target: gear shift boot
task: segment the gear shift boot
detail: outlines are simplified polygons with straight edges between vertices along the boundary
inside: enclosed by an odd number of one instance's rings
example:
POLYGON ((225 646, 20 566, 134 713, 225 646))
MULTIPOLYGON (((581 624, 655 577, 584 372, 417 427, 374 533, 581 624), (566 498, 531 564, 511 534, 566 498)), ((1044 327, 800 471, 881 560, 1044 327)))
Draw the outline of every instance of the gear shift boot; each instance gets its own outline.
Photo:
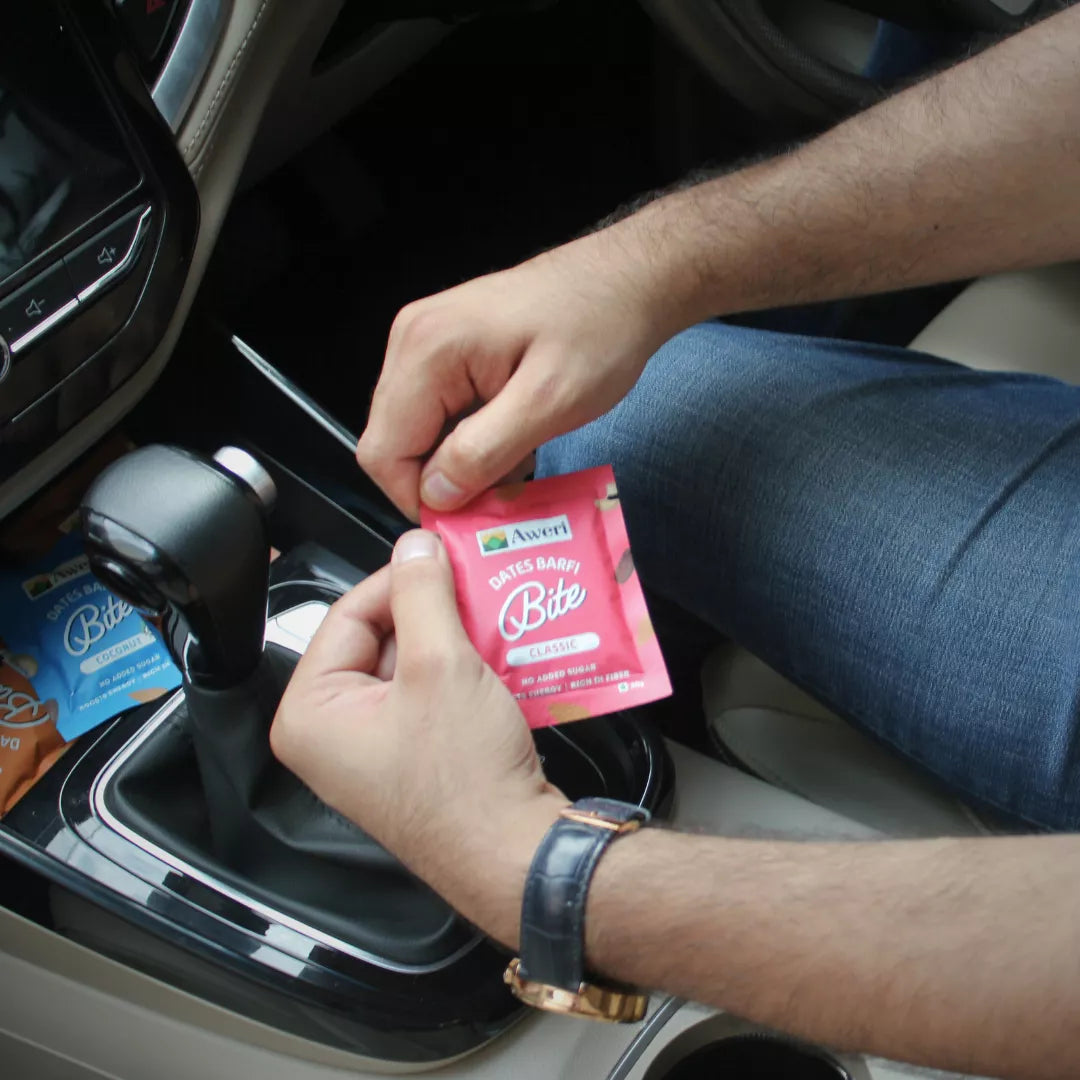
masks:
POLYGON ((444 903, 363 832, 328 807, 271 756, 268 739, 269 723, 298 656, 271 642, 256 673, 242 685, 221 691, 188 686, 185 700, 162 727, 125 762, 104 794, 109 810, 130 829, 231 889, 388 962, 412 966, 436 965, 461 949, 475 934, 444 903))

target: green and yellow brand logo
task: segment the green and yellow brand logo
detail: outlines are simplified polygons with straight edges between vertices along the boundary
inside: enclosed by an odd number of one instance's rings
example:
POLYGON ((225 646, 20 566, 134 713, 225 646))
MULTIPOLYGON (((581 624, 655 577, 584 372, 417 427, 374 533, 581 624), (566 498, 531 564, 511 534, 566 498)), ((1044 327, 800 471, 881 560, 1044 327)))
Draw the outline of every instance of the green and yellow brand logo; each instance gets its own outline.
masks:
POLYGON ((506 550, 509 546, 505 530, 500 528, 482 531, 477 534, 480 542, 482 552, 486 553, 506 550))
POLYGON ((87 555, 80 555, 63 563, 50 572, 39 574, 22 582, 22 587, 28 599, 35 600, 81 576, 90 573, 87 555))

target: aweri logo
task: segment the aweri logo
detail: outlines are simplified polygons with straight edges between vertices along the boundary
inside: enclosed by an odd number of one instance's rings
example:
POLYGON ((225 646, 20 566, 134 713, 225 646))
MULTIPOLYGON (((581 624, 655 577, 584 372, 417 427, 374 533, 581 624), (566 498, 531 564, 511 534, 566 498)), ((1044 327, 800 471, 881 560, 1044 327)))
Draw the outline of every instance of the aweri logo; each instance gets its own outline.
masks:
POLYGON ((485 556, 571 540, 573 536, 567 515, 560 515, 555 517, 510 523, 494 528, 475 532, 481 554, 485 556))
POLYGON ((89 572, 89 563, 86 555, 80 555, 58 566, 50 572, 41 574, 22 582, 22 588, 29 599, 34 600, 63 585, 89 572))

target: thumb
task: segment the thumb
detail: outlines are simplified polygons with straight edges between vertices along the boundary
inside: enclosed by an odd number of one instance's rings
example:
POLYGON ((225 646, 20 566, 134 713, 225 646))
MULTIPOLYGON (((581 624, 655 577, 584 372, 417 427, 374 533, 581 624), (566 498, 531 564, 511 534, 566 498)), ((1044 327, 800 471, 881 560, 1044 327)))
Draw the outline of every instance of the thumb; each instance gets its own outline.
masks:
POLYGON ((423 675, 444 658, 469 645, 458 611, 453 574, 446 549, 436 534, 425 530, 414 530, 404 534, 397 542, 392 556, 390 578, 390 606, 395 632, 397 656, 396 669, 406 680, 423 675))
POLYGON ((557 433, 546 411, 537 406, 543 397, 530 379, 519 370, 495 397, 475 413, 461 421, 446 437, 424 468, 420 486, 421 498, 426 505, 437 510, 450 510, 461 506, 511 472, 543 442, 557 433))

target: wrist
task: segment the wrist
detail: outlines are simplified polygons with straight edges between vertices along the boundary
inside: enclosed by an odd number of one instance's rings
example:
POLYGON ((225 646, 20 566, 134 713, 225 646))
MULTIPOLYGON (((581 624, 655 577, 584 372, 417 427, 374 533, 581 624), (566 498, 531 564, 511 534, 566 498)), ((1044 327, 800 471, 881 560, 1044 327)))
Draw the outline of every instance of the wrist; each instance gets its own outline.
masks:
POLYGON ((665 340, 700 321, 704 283, 699 271, 695 237, 686 230, 685 208, 681 206, 683 193, 676 193, 656 200, 611 228, 622 233, 617 239, 621 247, 632 251, 649 309, 665 340))
MULTIPOLYGON (((642 882, 654 879, 656 874, 671 863, 672 844, 678 846, 682 835, 652 826, 639 830, 614 842, 600 859, 588 893, 584 926, 584 941, 586 962, 590 970, 605 978, 637 985, 648 985, 649 973, 634 964, 638 954, 648 951, 640 948, 645 925, 635 916, 642 897, 642 882)), ((681 873, 693 862, 683 862, 681 873)))
POLYGON ((525 883, 533 857, 545 834, 570 801, 553 789, 524 802, 486 815, 483 823, 469 829, 452 844, 444 847, 445 857, 437 875, 424 873, 426 880, 461 914, 480 929, 512 950, 518 948, 522 900, 525 883))
POLYGON ((775 163, 768 162, 680 189, 650 203, 613 228, 625 227, 635 238, 633 246, 653 280, 652 291, 669 337, 697 323, 742 310, 768 306, 774 298, 770 255, 783 238, 778 226, 765 224, 758 204, 772 197, 770 175, 775 163))
POLYGON ((536 258, 562 261, 580 276, 593 304, 613 305, 618 309, 623 331, 639 340, 647 355, 696 320, 692 315, 701 305, 699 284, 688 270, 679 246, 683 241, 676 235, 677 221, 667 210, 668 197, 612 224, 536 258))
POLYGON ((563 809, 557 822, 548 831, 534 857, 526 881, 522 907, 519 955, 504 972, 504 980, 518 999, 542 1010, 612 1022, 640 1021, 647 1009, 648 995, 619 984, 608 984, 593 979, 585 957, 586 905, 593 877, 608 850, 650 822, 650 812, 640 805, 603 797, 586 797, 563 809))

